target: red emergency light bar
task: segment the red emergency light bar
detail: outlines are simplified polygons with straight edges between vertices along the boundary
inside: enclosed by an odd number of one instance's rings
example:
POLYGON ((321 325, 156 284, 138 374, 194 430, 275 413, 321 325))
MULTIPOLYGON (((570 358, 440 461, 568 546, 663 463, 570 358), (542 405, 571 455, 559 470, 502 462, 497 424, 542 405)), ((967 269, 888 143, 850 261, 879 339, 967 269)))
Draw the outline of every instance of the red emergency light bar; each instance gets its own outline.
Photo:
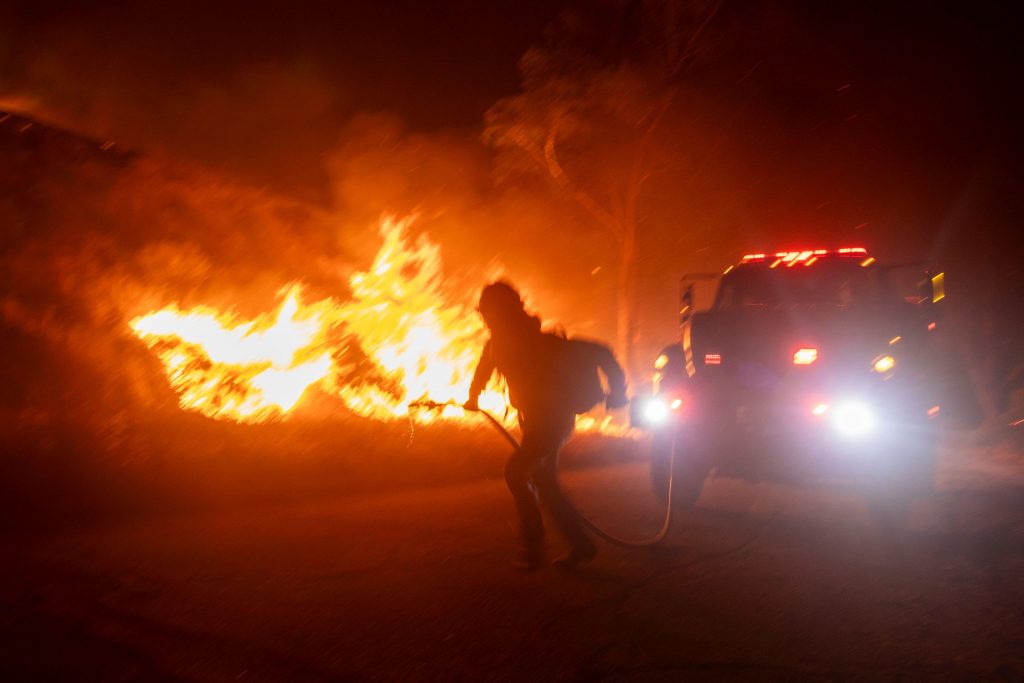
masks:
MULTIPOLYGON (((865 247, 843 247, 832 251, 824 249, 812 249, 775 252, 773 267, 784 262, 788 267, 799 263, 810 265, 817 261, 818 257, 833 254, 850 257, 862 257, 868 255, 865 247)), ((742 256, 741 263, 747 263, 765 261, 770 257, 768 253, 752 253, 742 256)))

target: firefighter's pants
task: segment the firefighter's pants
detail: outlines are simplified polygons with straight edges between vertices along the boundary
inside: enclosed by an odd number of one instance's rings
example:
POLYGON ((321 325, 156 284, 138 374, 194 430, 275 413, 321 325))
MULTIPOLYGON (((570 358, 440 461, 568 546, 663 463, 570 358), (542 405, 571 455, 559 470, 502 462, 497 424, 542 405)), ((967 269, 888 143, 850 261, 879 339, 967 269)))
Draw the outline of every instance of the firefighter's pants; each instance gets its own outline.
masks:
POLYGON ((514 498, 521 525, 521 530, 527 554, 538 558, 543 552, 544 529, 539 503, 544 505, 557 529, 573 547, 582 548, 591 544, 585 533, 580 519, 565 497, 558 483, 558 457, 560 449, 572 433, 575 415, 570 414, 556 417, 546 416, 525 418, 521 422, 523 434, 522 446, 508 461, 505 468, 505 479, 514 498))

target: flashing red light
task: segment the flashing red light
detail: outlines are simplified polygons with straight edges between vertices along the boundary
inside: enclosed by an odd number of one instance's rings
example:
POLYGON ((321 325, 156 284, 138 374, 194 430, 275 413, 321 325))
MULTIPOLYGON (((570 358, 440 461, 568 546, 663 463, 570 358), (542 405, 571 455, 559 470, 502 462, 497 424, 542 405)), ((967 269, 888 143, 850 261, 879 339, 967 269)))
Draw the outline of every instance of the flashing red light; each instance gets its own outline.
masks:
POLYGON ((831 254, 847 257, 858 257, 868 259, 863 265, 869 265, 875 260, 867 256, 867 250, 863 247, 843 247, 833 251, 822 249, 807 249, 775 252, 774 254, 766 253, 751 253, 743 256, 741 263, 747 263, 764 261, 773 256, 774 260, 771 264, 772 268, 784 263, 790 267, 802 262, 806 267, 818 261, 819 257, 831 254))
POLYGON ((716 353, 705 353, 704 361, 706 365, 720 365, 722 360, 720 354, 716 353))
POLYGON ((788 261, 788 268, 802 262, 806 263, 808 259, 813 256, 813 251, 809 250, 799 252, 795 252, 791 259, 783 259, 788 261))
POLYGON ((793 361, 794 365, 809 365, 815 362, 818 357, 818 350, 815 348, 799 348, 793 355, 793 361))

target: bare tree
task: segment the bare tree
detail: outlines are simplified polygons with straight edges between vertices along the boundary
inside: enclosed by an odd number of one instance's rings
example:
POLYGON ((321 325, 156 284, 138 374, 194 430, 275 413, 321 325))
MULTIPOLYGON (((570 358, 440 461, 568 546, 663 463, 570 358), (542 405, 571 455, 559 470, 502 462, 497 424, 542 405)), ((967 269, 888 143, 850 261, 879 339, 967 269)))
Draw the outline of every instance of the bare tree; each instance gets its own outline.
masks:
POLYGON ((632 376, 636 376, 637 237, 641 222, 640 204, 647 179, 673 161, 671 148, 662 132, 665 119, 677 104, 682 75, 707 43, 708 28, 720 8, 720 0, 709 2, 619 0, 597 4, 586 13, 566 12, 548 32, 542 45, 530 49, 521 59, 522 91, 499 101, 487 112, 484 139, 498 150, 502 173, 528 172, 548 179, 559 194, 577 204, 612 242, 618 255, 616 293, 617 348, 632 376))

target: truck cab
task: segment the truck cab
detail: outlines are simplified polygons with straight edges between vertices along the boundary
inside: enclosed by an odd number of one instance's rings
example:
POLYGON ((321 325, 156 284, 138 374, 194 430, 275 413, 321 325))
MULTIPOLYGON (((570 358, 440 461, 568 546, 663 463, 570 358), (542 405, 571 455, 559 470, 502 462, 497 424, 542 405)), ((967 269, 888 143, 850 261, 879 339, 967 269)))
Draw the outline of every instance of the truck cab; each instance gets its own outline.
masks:
POLYGON ((666 491, 672 449, 675 453, 673 501, 692 505, 707 475, 793 482, 854 482, 862 488, 877 513, 904 514, 912 495, 930 488, 934 469, 935 421, 942 412, 933 381, 934 338, 939 329, 944 277, 911 264, 882 266, 862 246, 836 249, 810 249, 748 254, 720 275, 685 276, 680 292, 680 340, 664 349, 655 362, 651 396, 637 407, 636 420, 653 432, 652 477, 656 491, 666 491), (695 288, 713 288, 712 304, 705 310, 695 310, 695 288))

